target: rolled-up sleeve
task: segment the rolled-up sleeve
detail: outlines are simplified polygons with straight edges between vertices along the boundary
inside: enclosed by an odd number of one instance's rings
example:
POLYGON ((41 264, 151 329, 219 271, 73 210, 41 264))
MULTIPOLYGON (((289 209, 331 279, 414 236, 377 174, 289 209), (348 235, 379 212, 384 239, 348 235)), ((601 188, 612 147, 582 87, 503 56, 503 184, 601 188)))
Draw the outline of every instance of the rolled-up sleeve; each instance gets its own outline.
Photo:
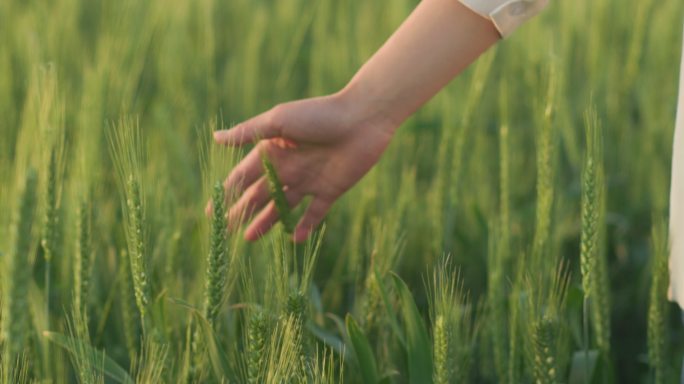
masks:
POLYGON ((522 24, 529 19, 537 14, 548 4, 548 0, 461 0, 459 1, 472 10, 486 18, 490 19, 498 30, 502 37, 507 37, 522 24))

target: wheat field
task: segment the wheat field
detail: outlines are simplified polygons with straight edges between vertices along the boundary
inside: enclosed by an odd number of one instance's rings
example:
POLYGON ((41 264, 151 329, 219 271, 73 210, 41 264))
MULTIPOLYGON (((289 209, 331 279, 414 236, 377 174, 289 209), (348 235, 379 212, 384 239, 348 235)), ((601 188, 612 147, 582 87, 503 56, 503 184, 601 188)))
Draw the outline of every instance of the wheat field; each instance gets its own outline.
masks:
MULTIPOLYGON (((336 92, 405 18, 418 1, 308 0, 50 0, 0 1, 0 379, 5 383, 668 383, 678 381, 684 347, 679 308, 667 301, 667 208, 684 2, 673 0, 552 1, 544 13, 490 50, 401 127, 379 164, 334 206, 325 223, 305 245, 293 245, 286 232, 288 220, 259 242, 247 243, 238 231, 225 231, 226 204, 214 203, 210 219, 203 213, 207 200, 234 202, 234 193, 224 190, 221 183, 245 151, 213 145, 210 132, 235 124, 284 101, 336 92)), ((303 207, 294 207, 287 217, 301 215, 303 207)))

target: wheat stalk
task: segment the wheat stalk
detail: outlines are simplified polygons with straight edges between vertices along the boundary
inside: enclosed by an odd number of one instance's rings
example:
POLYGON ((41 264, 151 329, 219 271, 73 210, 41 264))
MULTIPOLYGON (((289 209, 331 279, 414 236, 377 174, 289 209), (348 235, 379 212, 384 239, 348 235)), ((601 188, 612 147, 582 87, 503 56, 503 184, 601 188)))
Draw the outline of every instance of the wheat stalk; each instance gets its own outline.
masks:
POLYGON ((555 157, 554 131, 555 125, 553 121, 554 115, 554 100, 557 77, 555 73, 555 68, 550 66, 548 75, 547 94, 543 108, 543 119, 537 127, 535 136, 537 168, 537 182, 536 186, 537 198, 536 215, 532 254, 532 264, 537 268, 547 268, 554 263, 554 259, 549 254, 549 250, 552 226, 552 218, 555 195, 555 187, 554 183, 555 175, 555 157))
POLYGON ((464 382, 468 380, 473 353, 478 332, 467 296, 463 291, 463 284, 459 272, 451 267, 449 257, 445 256, 438 262, 433 271, 432 277, 429 282, 430 288, 429 302, 431 310, 433 333, 433 381, 438 384, 443 383, 464 382))
POLYGON ((501 118, 502 121, 499 128, 499 158, 500 170, 499 174, 500 188, 499 204, 500 212, 499 227, 501 248, 502 252, 508 252, 510 243, 510 225, 511 221, 510 216, 510 186, 510 136, 508 104, 508 91, 505 85, 506 83, 502 82, 499 99, 501 118))
POLYGON ((122 283, 122 291, 120 297, 120 303, 122 311, 123 328, 124 332, 124 340, 130 359, 133 360, 137 357, 140 340, 140 319, 136 304, 131 272, 127 252, 122 249, 119 256, 119 272, 122 283))
POLYGON ((535 274, 531 274, 526 278, 525 285, 528 296, 528 337, 525 341, 529 343, 527 347, 532 374, 536 383, 554 384, 562 381, 559 365, 562 360, 561 342, 562 336, 561 322, 569 278, 569 274, 565 263, 561 261, 551 279, 535 274))
POLYGON ((119 180, 123 196, 123 205, 125 213, 125 228, 132 283, 143 332, 146 332, 146 317, 150 301, 151 289, 146 268, 146 230, 145 207, 141 183, 141 172, 143 157, 143 145, 141 133, 138 121, 128 118, 123 118, 117 125, 110 127, 109 138, 112 156, 118 172, 119 180))
POLYGON ((501 230, 494 225, 490 230, 491 233, 489 243, 487 272, 487 295, 488 317, 487 325, 492 344, 493 359, 496 372, 499 381, 504 382, 507 377, 507 359, 508 351, 507 328, 508 324, 507 319, 507 305, 506 288, 507 282, 505 278, 505 254, 510 251, 504 248, 504 235, 500 234, 501 230))
POLYGON ((582 202, 581 215, 582 225, 580 251, 580 265, 585 301, 585 318, 590 311, 597 345, 601 350, 607 352, 609 348, 610 330, 609 293, 606 256, 602 249, 601 239, 604 229, 605 190, 603 164, 603 145, 601 128, 595 111, 592 107, 585 115, 585 127, 587 147, 582 175, 582 202))
POLYGON ((668 317, 668 304, 666 299, 669 280, 667 260, 667 232, 665 226, 662 222, 655 226, 652 232, 652 243, 651 274, 652 278, 649 301, 647 334, 649 362, 652 368, 654 381, 655 384, 667 383, 668 373, 667 368, 668 364, 667 353, 668 330, 666 322, 668 317))

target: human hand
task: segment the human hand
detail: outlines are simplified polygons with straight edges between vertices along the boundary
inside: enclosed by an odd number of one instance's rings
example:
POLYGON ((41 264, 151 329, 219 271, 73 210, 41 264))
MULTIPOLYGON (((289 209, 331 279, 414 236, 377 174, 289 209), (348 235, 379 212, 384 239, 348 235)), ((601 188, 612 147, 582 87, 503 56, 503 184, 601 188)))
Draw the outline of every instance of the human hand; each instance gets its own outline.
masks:
POLYGON ((500 36, 491 20, 482 17, 459 2, 448 0, 430 0, 420 2, 412 14, 382 47, 361 68, 342 91, 333 95, 297 101, 280 105, 231 129, 215 133, 215 140, 220 144, 235 145, 258 142, 254 149, 232 170, 225 183, 226 189, 240 197, 228 212, 229 227, 234 227, 254 216, 244 235, 247 240, 255 240, 268 231, 278 220, 278 212, 269 192, 268 180, 263 176, 261 157, 262 151, 274 165, 285 195, 291 207, 298 205, 305 196, 312 196, 312 201, 294 230, 294 241, 302 242, 322 220, 334 201, 361 179, 377 161, 387 146, 397 127, 491 45, 498 41, 500 36))
POLYGON ((247 240, 256 240, 271 229, 279 220, 279 213, 270 195, 268 181, 265 177, 260 154, 264 153, 273 164, 290 207, 295 207, 307 196, 311 196, 312 200, 294 229, 293 238, 296 242, 304 241, 321 222, 332 205, 340 196, 358 182, 377 162, 389 143, 398 124, 381 114, 380 110, 340 92, 334 95, 296 101, 279 105, 268 111, 237 125, 231 129, 215 132, 214 139, 219 144, 237 146, 256 142, 256 145, 230 173, 224 185, 227 191, 232 191, 239 197, 228 213, 229 226, 234 227, 253 218, 244 235, 247 240))

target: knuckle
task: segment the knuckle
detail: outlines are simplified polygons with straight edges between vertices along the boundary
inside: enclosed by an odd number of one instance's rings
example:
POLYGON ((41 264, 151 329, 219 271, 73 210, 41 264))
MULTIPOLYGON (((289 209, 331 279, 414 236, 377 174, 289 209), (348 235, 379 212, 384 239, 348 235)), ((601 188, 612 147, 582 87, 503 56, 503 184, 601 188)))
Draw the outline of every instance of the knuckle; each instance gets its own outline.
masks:
POLYGON ((283 132, 286 118, 285 119, 286 111, 287 107, 283 104, 278 104, 270 110, 268 115, 267 124, 279 134, 283 132))

